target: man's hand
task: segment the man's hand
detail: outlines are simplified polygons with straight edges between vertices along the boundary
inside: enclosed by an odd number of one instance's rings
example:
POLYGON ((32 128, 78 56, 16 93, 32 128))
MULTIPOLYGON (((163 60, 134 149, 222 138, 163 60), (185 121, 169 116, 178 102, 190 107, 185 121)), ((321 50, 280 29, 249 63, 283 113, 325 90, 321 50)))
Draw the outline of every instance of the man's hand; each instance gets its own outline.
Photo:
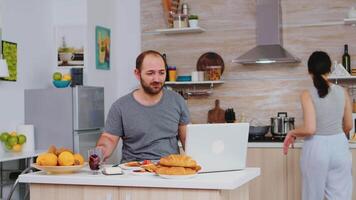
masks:
POLYGON ((289 147, 292 146, 292 148, 294 148, 294 144, 296 137, 294 136, 290 133, 289 132, 285 138, 283 148, 283 152, 286 156, 287 155, 289 147))
POLYGON ((109 158, 113 151, 116 147, 118 143, 119 139, 119 137, 106 132, 103 132, 100 137, 97 143, 96 147, 101 149, 103 153, 104 161, 108 158, 109 158))

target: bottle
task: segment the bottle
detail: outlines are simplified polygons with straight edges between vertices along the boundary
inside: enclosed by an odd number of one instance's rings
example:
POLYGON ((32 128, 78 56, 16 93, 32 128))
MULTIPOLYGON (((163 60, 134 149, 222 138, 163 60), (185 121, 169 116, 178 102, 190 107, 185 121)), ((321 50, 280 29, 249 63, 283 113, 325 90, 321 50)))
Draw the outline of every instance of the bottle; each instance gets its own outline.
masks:
POLYGON ((169 81, 169 74, 168 70, 167 57, 165 53, 163 53, 162 56, 164 60, 166 72, 166 76, 165 81, 169 81))
POLYGON ((342 63, 347 72, 351 74, 351 64, 350 55, 348 53, 348 46, 346 43, 344 46, 344 53, 342 57, 342 63))
POLYGON ((189 6, 188 5, 184 0, 181 6, 182 8, 181 7, 181 12, 183 15, 187 15, 188 17, 189 13, 189 6))
POLYGON ((356 113, 356 102, 354 98, 353 101, 353 113, 356 113))
POLYGON ((176 70, 176 66, 170 66, 168 67, 169 81, 175 82, 176 80, 176 75, 177 77, 176 70))

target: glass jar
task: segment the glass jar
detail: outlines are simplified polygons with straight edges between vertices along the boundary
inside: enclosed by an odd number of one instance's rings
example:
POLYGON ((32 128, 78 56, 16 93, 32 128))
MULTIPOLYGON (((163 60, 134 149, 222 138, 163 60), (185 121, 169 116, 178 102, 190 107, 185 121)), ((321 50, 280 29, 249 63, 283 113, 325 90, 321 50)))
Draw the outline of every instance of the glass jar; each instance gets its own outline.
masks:
POLYGON ((221 71, 222 67, 220 66, 207 66, 206 69, 206 78, 204 79, 211 81, 215 81, 220 80, 221 76, 221 71))
POLYGON ((188 27, 188 16, 183 14, 173 14, 173 27, 176 28, 184 28, 188 27))

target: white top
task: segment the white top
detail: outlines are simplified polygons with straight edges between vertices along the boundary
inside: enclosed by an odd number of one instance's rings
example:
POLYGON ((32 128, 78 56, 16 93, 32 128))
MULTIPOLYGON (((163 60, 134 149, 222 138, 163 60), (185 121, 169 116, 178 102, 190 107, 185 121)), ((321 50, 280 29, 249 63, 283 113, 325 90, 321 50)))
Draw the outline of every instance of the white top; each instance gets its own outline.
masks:
POLYGON ((11 152, 0 152, 0 162, 11 161, 21 159, 30 158, 35 157, 42 153, 48 151, 46 150, 34 150, 36 151, 26 152, 17 152, 19 153, 11 152))
POLYGON ((70 174, 65 174, 49 175, 42 171, 21 175, 19 177, 19 182, 25 183, 56 184, 86 185, 109 186, 138 187, 168 188, 213 189, 233 190, 250 181, 260 175, 260 168, 247 168, 243 170, 237 171, 223 172, 200 174, 190 178, 184 179, 167 179, 154 175, 134 175, 130 173, 126 173, 123 175, 102 175, 104 174, 94 175, 87 167, 76 173, 70 174))
MULTIPOLYGON (((283 148, 283 142, 249 142, 248 144, 248 148, 283 148)), ((296 141, 294 145, 294 148, 301 148, 303 146, 303 142, 299 140, 300 141, 296 141)), ((356 149, 356 141, 349 141, 349 145, 350 149, 356 149)))

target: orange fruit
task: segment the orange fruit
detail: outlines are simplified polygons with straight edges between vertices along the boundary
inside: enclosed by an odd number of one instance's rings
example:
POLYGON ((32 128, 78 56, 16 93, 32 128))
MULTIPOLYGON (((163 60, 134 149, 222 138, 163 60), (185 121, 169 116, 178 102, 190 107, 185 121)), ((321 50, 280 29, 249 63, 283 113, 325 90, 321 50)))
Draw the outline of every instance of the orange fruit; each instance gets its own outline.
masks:
POLYGON ((13 151, 16 152, 20 152, 22 149, 22 145, 20 144, 15 144, 12 148, 13 151))
POLYGON ((59 154, 58 158, 58 162, 60 166, 70 166, 74 165, 74 157, 72 153, 68 151, 63 151, 63 152, 59 154))
POLYGON ((36 162, 38 165, 45 166, 56 166, 57 164, 57 156, 55 154, 51 153, 43 153, 41 154, 37 157, 36 162))
POLYGON ((80 165, 84 164, 84 159, 82 155, 80 154, 74 154, 74 164, 76 165, 80 165))

